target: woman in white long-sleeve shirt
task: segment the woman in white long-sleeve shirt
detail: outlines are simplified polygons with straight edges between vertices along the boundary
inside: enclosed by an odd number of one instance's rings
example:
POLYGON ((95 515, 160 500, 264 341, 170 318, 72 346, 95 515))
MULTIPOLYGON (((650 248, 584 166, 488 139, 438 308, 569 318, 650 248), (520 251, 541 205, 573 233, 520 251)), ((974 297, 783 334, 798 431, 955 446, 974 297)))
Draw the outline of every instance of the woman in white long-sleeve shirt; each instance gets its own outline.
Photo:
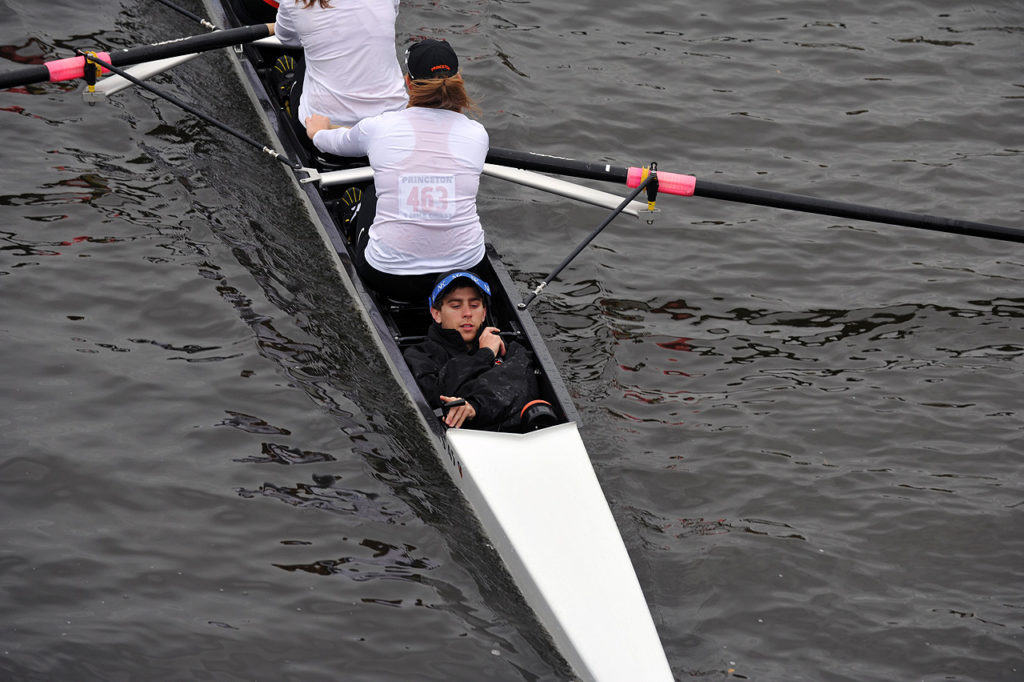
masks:
MULTIPOLYGON (((326 116, 314 115, 306 119, 307 132, 317 149, 341 156, 367 156, 374 173, 376 205, 371 227, 357 237, 356 267, 363 279, 372 287, 399 299, 417 299, 427 297, 438 274, 453 269, 473 269, 485 258, 484 234, 476 208, 476 196, 490 140, 484 127, 461 112, 477 108, 467 94, 454 50, 445 41, 425 40, 413 45, 407 52, 409 108, 363 120, 350 129, 330 129, 326 116)), ((366 212, 374 210, 369 190, 364 195, 359 223, 366 222, 366 212)))
POLYGON ((304 71, 297 115, 298 122, 315 112, 327 116, 335 126, 352 126, 361 119, 404 108, 407 103, 401 68, 397 59, 395 25, 400 0, 280 0, 273 31, 284 45, 303 47, 304 53, 304 71))

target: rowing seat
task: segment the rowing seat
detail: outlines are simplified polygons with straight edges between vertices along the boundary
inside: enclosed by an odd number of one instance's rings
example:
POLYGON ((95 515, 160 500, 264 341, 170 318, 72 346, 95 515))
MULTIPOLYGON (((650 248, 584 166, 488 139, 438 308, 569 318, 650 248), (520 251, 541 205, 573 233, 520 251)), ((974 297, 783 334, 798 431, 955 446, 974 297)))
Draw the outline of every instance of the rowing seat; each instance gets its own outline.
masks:
POLYGON ((383 318, 391 335, 402 350, 425 340, 425 333, 432 321, 425 303, 403 300, 377 293, 376 295, 383 318))

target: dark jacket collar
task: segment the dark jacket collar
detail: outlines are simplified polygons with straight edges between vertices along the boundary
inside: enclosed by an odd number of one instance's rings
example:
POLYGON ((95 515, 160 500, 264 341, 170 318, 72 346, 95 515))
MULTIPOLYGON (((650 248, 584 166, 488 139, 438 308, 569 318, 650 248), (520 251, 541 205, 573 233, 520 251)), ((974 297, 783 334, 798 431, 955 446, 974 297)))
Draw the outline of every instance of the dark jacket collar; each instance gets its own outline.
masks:
MULTIPOLYGON (((439 323, 433 321, 427 332, 427 337, 432 340, 444 346, 450 353, 457 354, 463 354, 471 352, 467 346, 460 333, 454 329, 443 329, 439 323)), ((477 339, 482 331, 482 326, 477 335, 477 339)))

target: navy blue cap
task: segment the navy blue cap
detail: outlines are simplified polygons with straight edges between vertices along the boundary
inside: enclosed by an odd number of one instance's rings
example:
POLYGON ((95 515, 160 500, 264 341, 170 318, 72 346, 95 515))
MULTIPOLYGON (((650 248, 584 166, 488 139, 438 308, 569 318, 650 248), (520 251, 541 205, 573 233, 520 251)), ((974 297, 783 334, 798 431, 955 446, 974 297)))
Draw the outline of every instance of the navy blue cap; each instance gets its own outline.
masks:
POLYGON ((454 288, 454 283, 460 279, 466 279, 470 280, 468 284, 477 288, 489 297, 491 293, 491 289, 487 283, 476 275, 470 272, 464 271, 454 271, 440 276, 436 282, 431 294, 428 299, 428 303, 429 307, 434 308, 435 301, 441 298, 448 288, 454 288))

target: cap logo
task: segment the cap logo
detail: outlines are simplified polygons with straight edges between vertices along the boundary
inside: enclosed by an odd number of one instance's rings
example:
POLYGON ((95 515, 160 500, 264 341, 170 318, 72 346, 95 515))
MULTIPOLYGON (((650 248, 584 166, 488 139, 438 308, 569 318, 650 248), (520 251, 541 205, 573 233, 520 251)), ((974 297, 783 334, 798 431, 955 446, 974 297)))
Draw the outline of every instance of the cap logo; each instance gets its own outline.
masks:
POLYGON ((433 78, 441 78, 458 72, 459 64, 458 58, 450 44, 446 40, 424 39, 408 47, 405 54, 407 71, 412 80, 425 80, 433 78))

